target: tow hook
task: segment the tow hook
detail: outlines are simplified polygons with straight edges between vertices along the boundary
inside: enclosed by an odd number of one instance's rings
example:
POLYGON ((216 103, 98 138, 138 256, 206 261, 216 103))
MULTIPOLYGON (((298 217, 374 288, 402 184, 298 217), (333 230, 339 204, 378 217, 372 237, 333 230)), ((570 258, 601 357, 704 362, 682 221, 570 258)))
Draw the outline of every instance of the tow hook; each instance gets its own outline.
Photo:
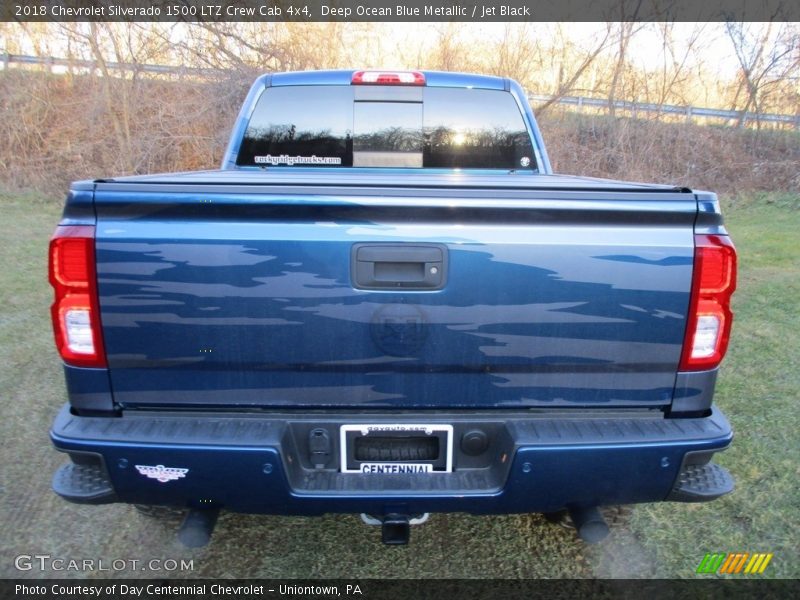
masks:
POLYGON ((576 507, 569 507, 569 514, 575 528, 578 536, 587 543, 593 544, 602 541, 609 533, 609 528, 604 518, 597 507, 582 508, 576 507))
POLYGON ((219 508, 194 508, 189 511, 179 529, 177 536, 179 541, 185 546, 189 548, 198 548, 206 546, 209 542, 218 518, 220 510, 219 508))
POLYGON ((410 537, 410 526, 422 524, 427 521, 430 515, 428 512, 421 515, 413 516, 393 513, 381 516, 373 516, 362 513, 361 517, 364 523, 375 526, 381 526, 381 539, 383 544, 390 545, 407 545, 410 537))

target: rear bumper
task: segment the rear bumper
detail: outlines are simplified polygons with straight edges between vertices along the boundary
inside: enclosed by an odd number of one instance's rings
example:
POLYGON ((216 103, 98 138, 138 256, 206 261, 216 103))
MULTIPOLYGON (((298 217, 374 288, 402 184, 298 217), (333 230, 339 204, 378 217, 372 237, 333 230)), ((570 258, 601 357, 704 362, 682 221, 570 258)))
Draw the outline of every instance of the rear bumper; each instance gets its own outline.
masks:
POLYGON ((238 512, 311 515, 335 512, 371 514, 445 512, 491 514, 557 511, 568 506, 590 506, 675 500, 688 501, 709 500, 731 490, 732 483, 704 496, 681 493, 680 487, 689 467, 695 471, 730 444, 733 435, 727 419, 715 408, 704 418, 666 419, 658 412, 641 413, 602 411, 581 413, 484 412, 388 413, 338 412, 261 414, 179 413, 131 411, 120 417, 75 416, 64 406, 53 426, 51 437, 56 449, 70 454, 77 464, 62 469, 54 480, 54 489, 68 500, 93 503, 122 502, 200 507, 218 506, 238 512), (371 475, 339 473, 338 433, 341 424, 376 423, 452 424, 455 433, 452 473, 371 475), (324 468, 315 468, 310 456, 309 433, 317 428, 330 432, 331 451, 324 468), (488 449, 476 456, 460 449, 465 432, 482 429, 489 439, 488 449), (66 471, 78 471, 84 493, 72 493, 66 471), (175 470, 158 480, 158 465, 175 470))

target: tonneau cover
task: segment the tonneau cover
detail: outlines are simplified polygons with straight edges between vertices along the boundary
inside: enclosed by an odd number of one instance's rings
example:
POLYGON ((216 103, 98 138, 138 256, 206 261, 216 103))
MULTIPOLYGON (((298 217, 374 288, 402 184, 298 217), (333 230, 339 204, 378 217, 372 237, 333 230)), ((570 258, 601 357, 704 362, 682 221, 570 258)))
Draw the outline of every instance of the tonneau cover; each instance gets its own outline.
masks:
POLYGON ((131 176, 94 180, 100 190, 109 184, 115 187, 119 184, 202 185, 254 185, 351 186, 419 187, 432 188, 442 187, 547 190, 602 191, 675 192, 692 193, 688 189, 677 186, 618 181, 605 179, 564 175, 546 175, 511 172, 507 173, 487 172, 421 172, 413 170, 316 169, 279 168, 259 170, 213 170, 131 176))

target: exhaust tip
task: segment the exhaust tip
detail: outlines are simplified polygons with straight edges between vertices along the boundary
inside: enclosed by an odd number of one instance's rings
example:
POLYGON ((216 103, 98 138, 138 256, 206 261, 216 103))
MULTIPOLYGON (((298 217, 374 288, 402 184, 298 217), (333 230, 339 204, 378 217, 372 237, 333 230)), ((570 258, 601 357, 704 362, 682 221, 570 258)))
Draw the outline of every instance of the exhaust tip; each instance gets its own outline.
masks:
POLYGON ((200 548, 205 546, 209 543, 219 515, 220 510, 216 508, 210 509, 194 509, 190 510, 183 522, 178 532, 177 536, 180 543, 189 548, 200 548))
POLYGON ((608 536, 610 530, 604 518, 596 507, 583 508, 573 507, 568 510, 575 527, 577 534, 584 542, 591 544, 599 543, 608 536))

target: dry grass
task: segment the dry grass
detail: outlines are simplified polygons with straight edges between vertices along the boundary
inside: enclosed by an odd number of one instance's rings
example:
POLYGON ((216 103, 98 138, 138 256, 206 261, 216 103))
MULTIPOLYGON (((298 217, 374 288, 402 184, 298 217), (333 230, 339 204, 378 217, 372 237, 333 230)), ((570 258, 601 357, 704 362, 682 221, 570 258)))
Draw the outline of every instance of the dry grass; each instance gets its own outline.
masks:
MULTIPOLYGON (((59 75, 13 70, 0 73, 0 152, 1 182, 11 188, 40 190, 60 197, 71 180, 131 174, 214 168, 219 164, 232 123, 255 73, 231 71, 222 79, 205 83, 187 80, 125 79, 59 75)), ((728 193, 800 189, 800 133, 791 131, 761 131, 584 115, 552 110, 539 119, 554 167, 560 172, 631 180, 665 182, 728 193)))
POLYGON ((730 127, 708 126, 685 123, 678 124, 653 121, 560 113, 542 117, 540 124, 555 171, 607 178, 676 184, 697 189, 705 189, 733 195, 748 191, 797 191, 800 187, 800 133, 792 131, 739 129, 730 127))
POLYGON ((0 126, 0 160, 4 173, 4 183, 14 188, 63 193, 70 181, 118 175, 213 168, 220 161, 231 125, 250 82, 233 79, 209 83, 139 79, 128 80, 82 76, 70 77, 18 71, 0 73, 0 106, 3 116, 0 126))

